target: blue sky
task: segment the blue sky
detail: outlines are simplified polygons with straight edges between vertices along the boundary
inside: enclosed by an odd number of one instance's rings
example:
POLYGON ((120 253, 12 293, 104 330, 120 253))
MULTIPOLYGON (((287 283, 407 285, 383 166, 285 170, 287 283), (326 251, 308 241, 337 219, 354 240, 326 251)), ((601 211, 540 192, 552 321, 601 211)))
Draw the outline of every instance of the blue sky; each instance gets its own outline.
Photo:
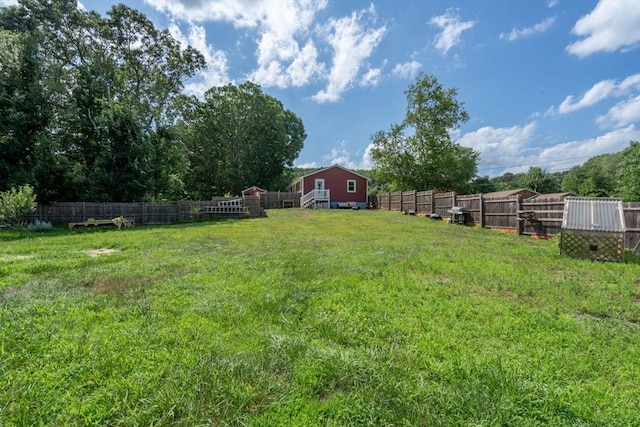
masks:
MULTIPOLYGON (((185 92, 199 96, 211 86, 252 80, 303 119, 308 136, 296 165, 306 167, 328 166, 337 163, 350 168, 371 168, 368 152, 372 134, 402 120, 406 104, 404 92, 420 72, 433 75, 446 87, 458 88, 458 100, 464 102, 471 119, 451 135, 456 142, 480 151, 479 174, 494 176, 509 172, 523 172, 536 165, 550 172, 565 170, 596 155, 620 151, 632 140, 640 140, 640 5, 637 0, 476 0, 454 1, 438 0, 135 0, 123 2, 145 13, 158 27, 168 28, 176 38, 199 49, 206 57, 209 67, 185 85, 185 92)), ((104 13, 116 1, 106 0, 81 0, 79 7, 104 13)), ((15 0, 0 0, 0 4, 12 4, 15 0)))

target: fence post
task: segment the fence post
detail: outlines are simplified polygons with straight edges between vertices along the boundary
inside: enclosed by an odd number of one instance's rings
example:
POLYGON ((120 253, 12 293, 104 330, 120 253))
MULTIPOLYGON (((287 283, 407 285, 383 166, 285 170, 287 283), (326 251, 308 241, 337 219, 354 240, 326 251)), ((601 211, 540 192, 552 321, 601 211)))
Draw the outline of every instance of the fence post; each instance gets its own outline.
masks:
POLYGON ((480 193, 479 196, 479 205, 480 215, 479 213, 480 219, 480 227, 483 228, 484 228, 485 223, 484 214, 484 200, 483 193, 480 193))
POLYGON ((518 218, 518 211, 522 210, 521 201, 521 196, 519 193, 517 196, 516 202, 516 206, 515 219, 517 227, 517 232, 518 236, 523 234, 523 229, 522 231, 523 225, 523 221, 519 221, 518 218))
POLYGON ((429 205, 430 214, 433 214, 434 212, 434 203, 433 190, 429 190, 430 206, 429 205))
POLYGON ((413 192, 414 205, 414 209, 413 210, 416 215, 418 214, 417 194, 417 192, 415 189, 413 192))
POLYGON ((456 192, 454 191, 452 191, 452 203, 451 207, 457 206, 456 205, 456 192))

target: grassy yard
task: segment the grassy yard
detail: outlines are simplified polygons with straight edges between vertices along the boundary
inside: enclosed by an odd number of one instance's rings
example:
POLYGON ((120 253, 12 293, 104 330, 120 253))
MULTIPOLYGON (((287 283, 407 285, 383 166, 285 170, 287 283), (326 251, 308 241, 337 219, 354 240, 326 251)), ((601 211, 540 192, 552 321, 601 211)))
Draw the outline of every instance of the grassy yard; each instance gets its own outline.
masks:
POLYGON ((549 425, 554 426, 639 426, 640 414, 640 263, 600 263, 561 257, 553 243, 382 211, 315 211, 292 209, 269 211, 267 218, 71 233, 62 229, 21 239, 9 232, 0 232, 0 425, 108 425, 121 426, 176 425, 333 426, 356 425, 433 426, 549 425))

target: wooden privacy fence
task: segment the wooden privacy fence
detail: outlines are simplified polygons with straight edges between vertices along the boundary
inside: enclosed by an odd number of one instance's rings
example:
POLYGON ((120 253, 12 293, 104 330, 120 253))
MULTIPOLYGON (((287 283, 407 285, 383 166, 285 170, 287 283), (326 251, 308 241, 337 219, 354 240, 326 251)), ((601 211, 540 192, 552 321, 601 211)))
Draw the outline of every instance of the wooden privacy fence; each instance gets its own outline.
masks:
POLYGON ((208 201, 155 202, 151 203, 99 203, 77 202, 54 203, 46 205, 38 205, 35 211, 26 218, 30 222, 35 220, 46 221, 58 224, 67 223, 84 222, 91 219, 98 220, 112 219, 121 216, 133 220, 136 225, 158 225, 217 217, 234 216, 232 217, 246 216, 255 217, 264 215, 264 210, 261 206, 261 202, 259 196, 244 196, 241 201, 246 213, 212 214, 207 212, 207 207, 218 206, 220 202, 231 201, 239 198, 230 198, 216 197, 208 201))
MULTIPOLYGON (((462 207, 471 214, 475 223, 482 227, 496 229, 517 234, 535 236, 552 236, 561 232, 564 207, 564 198, 543 198, 523 199, 518 196, 513 196, 505 198, 486 198, 483 194, 463 195, 458 195, 454 192, 439 193, 432 191, 406 191, 404 192, 387 192, 377 194, 375 203, 380 209, 425 215, 435 214, 445 219, 450 217, 449 210, 454 206, 462 207)), ((623 203, 627 230, 625 236, 625 249, 633 249, 640 238, 640 203, 623 203)))

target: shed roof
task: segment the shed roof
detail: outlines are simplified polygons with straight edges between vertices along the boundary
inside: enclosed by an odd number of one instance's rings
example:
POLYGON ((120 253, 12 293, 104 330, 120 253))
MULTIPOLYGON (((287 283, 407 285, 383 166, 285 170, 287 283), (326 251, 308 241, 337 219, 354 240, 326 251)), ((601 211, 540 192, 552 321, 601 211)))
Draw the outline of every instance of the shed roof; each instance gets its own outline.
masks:
POLYGON ((256 186, 252 186, 242 190, 242 194, 244 194, 246 192, 253 191, 265 193, 268 191, 256 186))
POLYGON ((575 196, 575 194, 568 192, 558 192, 560 193, 556 193, 538 194, 533 196, 528 199, 531 200, 538 200, 536 201, 544 200, 548 200, 564 198, 571 196, 575 196))
POLYGON ((529 189, 520 188, 518 189, 507 190, 501 191, 482 194, 485 199, 503 198, 507 198, 512 196, 521 195, 527 198, 539 194, 539 193, 529 189))
POLYGON ((574 230, 593 231, 624 232, 626 227, 622 202, 620 200, 603 198, 590 198, 566 197, 562 225, 562 229, 574 230))

